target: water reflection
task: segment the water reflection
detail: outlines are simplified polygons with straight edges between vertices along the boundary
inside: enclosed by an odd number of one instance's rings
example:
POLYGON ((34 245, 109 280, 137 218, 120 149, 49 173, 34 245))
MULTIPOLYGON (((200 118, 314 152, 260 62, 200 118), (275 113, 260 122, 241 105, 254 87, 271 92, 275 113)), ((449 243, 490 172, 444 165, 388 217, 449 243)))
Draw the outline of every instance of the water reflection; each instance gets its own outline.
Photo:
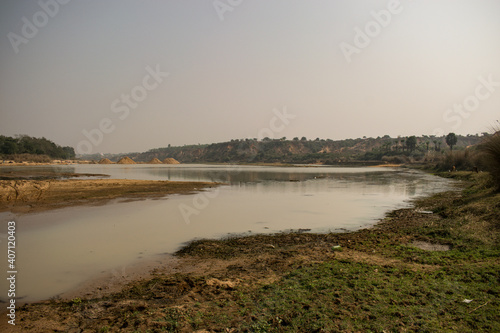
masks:
MULTIPOLYGON (((310 168, 284 167, 280 168, 264 167, 254 167, 236 166, 234 167, 213 167, 200 169, 196 167, 174 168, 150 168, 143 170, 147 173, 157 178, 165 178, 169 180, 183 180, 187 179, 191 180, 223 182, 231 184, 237 184, 267 181, 288 181, 292 182, 297 181, 304 181, 314 179, 322 179, 331 178, 344 179, 348 180, 350 175, 356 174, 356 171, 363 174, 367 171, 353 170, 350 172, 343 172, 339 169, 328 168, 329 170, 323 171, 317 170, 327 168, 310 168)), ((374 170, 370 173, 377 173, 383 170, 374 170)))

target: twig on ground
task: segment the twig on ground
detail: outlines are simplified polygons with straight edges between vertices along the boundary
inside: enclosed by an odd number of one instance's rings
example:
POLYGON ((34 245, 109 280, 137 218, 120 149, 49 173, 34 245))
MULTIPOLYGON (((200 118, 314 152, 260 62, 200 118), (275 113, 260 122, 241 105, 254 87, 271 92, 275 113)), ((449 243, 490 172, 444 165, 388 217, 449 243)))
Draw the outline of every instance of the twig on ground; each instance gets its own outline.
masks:
POLYGON ((489 302, 488 300, 487 302, 477 307, 470 311, 468 312, 471 313, 484 306, 488 304, 489 302))

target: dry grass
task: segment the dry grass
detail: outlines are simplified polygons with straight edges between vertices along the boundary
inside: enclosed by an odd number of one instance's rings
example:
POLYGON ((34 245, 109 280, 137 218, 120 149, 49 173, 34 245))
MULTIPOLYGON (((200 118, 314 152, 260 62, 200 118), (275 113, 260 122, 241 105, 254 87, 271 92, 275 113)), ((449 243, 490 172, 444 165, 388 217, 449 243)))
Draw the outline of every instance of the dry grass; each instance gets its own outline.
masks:
POLYGON ((46 155, 28 154, 15 154, 13 155, 3 155, 3 159, 6 160, 11 160, 15 162, 16 163, 28 162, 43 163, 50 163, 53 159, 46 155))
POLYGON ((472 171, 476 167, 478 167, 479 163, 478 159, 479 157, 476 151, 468 149, 457 151, 452 151, 448 152, 445 156, 441 158, 437 165, 437 169, 441 171, 447 171, 452 170, 454 166, 456 170, 467 171, 472 171))
POLYGON ((482 160, 485 166, 490 173, 493 177, 496 183, 498 188, 500 189, 500 131, 497 130, 494 134, 485 138, 483 142, 479 145, 479 149, 482 154, 482 160))
POLYGON ((476 216, 471 214, 466 214, 462 219, 462 225, 453 232, 458 236, 456 237, 467 238, 489 245, 494 245, 496 240, 491 238, 491 231, 493 227, 492 223, 484 220, 476 216))

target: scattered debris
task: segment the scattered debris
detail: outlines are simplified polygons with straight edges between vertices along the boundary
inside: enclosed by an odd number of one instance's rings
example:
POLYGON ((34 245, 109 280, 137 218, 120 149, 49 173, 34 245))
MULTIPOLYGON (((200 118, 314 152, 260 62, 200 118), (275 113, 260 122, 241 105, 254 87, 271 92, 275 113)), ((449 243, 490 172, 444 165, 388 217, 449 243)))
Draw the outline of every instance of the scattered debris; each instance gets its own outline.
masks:
POLYGON ((470 311, 468 312, 471 313, 484 306, 488 304, 489 302, 488 300, 487 302, 477 307, 470 311))
POLYGON ((416 213, 427 214, 433 214, 433 212, 428 210, 415 210, 416 213))
POLYGON ((451 250, 449 245, 441 244, 435 244, 423 241, 415 241, 411 243, 410 244, 410 245, 426 251, 447 251, 451 250))
POLYGON ((341 245, 335 244, 337 245, 333 245, 332 247, 332 251, 341 251, 342 249, 341 245))
POLYGON ((209 286, 221 287, 222 288, 231 290, 235 288, 239 282, 238 280, 234 281, 226 280, 227 281, 220 280, 216 278, 211 278, 206 281, 206 284, 209 286))

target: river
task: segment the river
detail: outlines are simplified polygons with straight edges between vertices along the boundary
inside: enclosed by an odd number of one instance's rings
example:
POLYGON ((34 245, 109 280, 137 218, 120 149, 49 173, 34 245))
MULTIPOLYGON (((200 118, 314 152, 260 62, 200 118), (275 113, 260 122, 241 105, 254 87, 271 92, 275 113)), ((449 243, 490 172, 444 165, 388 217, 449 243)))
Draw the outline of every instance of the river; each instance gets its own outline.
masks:
MULTIPOLYGON (((411 199, 448 189, 451 181, 417 171, 400 168, 372 167, 341 168, 337 167, 283 167, 196 165, 74 165, 51 167, 35 167, 60 172, 95 173, 109 174, 111 178, 161 180, 206 181, 224 182, 225 185, 192 195, 172 195, 162 199, 130 200, 116 200, 105 205, 71 207, 40 213, 16 215, 11 213, 0 214, 1 252, 5 254, 1 266, 3 271, 7 272, 7 221, 16 221, 17 296, 23 301, 35 301, 49 298, 75 288, 84 282, 110 270, 156 259, 162 254, 174 252, 190 240, 202 238, 218 238, 230 235, 245 235, 257 233, 271 233, 301 229, 313 232, 344 232, 372 226, 390 210, 409 206, 411 199)), ((6 293, 1 293, 0 300, 6 300, 6 293)))

